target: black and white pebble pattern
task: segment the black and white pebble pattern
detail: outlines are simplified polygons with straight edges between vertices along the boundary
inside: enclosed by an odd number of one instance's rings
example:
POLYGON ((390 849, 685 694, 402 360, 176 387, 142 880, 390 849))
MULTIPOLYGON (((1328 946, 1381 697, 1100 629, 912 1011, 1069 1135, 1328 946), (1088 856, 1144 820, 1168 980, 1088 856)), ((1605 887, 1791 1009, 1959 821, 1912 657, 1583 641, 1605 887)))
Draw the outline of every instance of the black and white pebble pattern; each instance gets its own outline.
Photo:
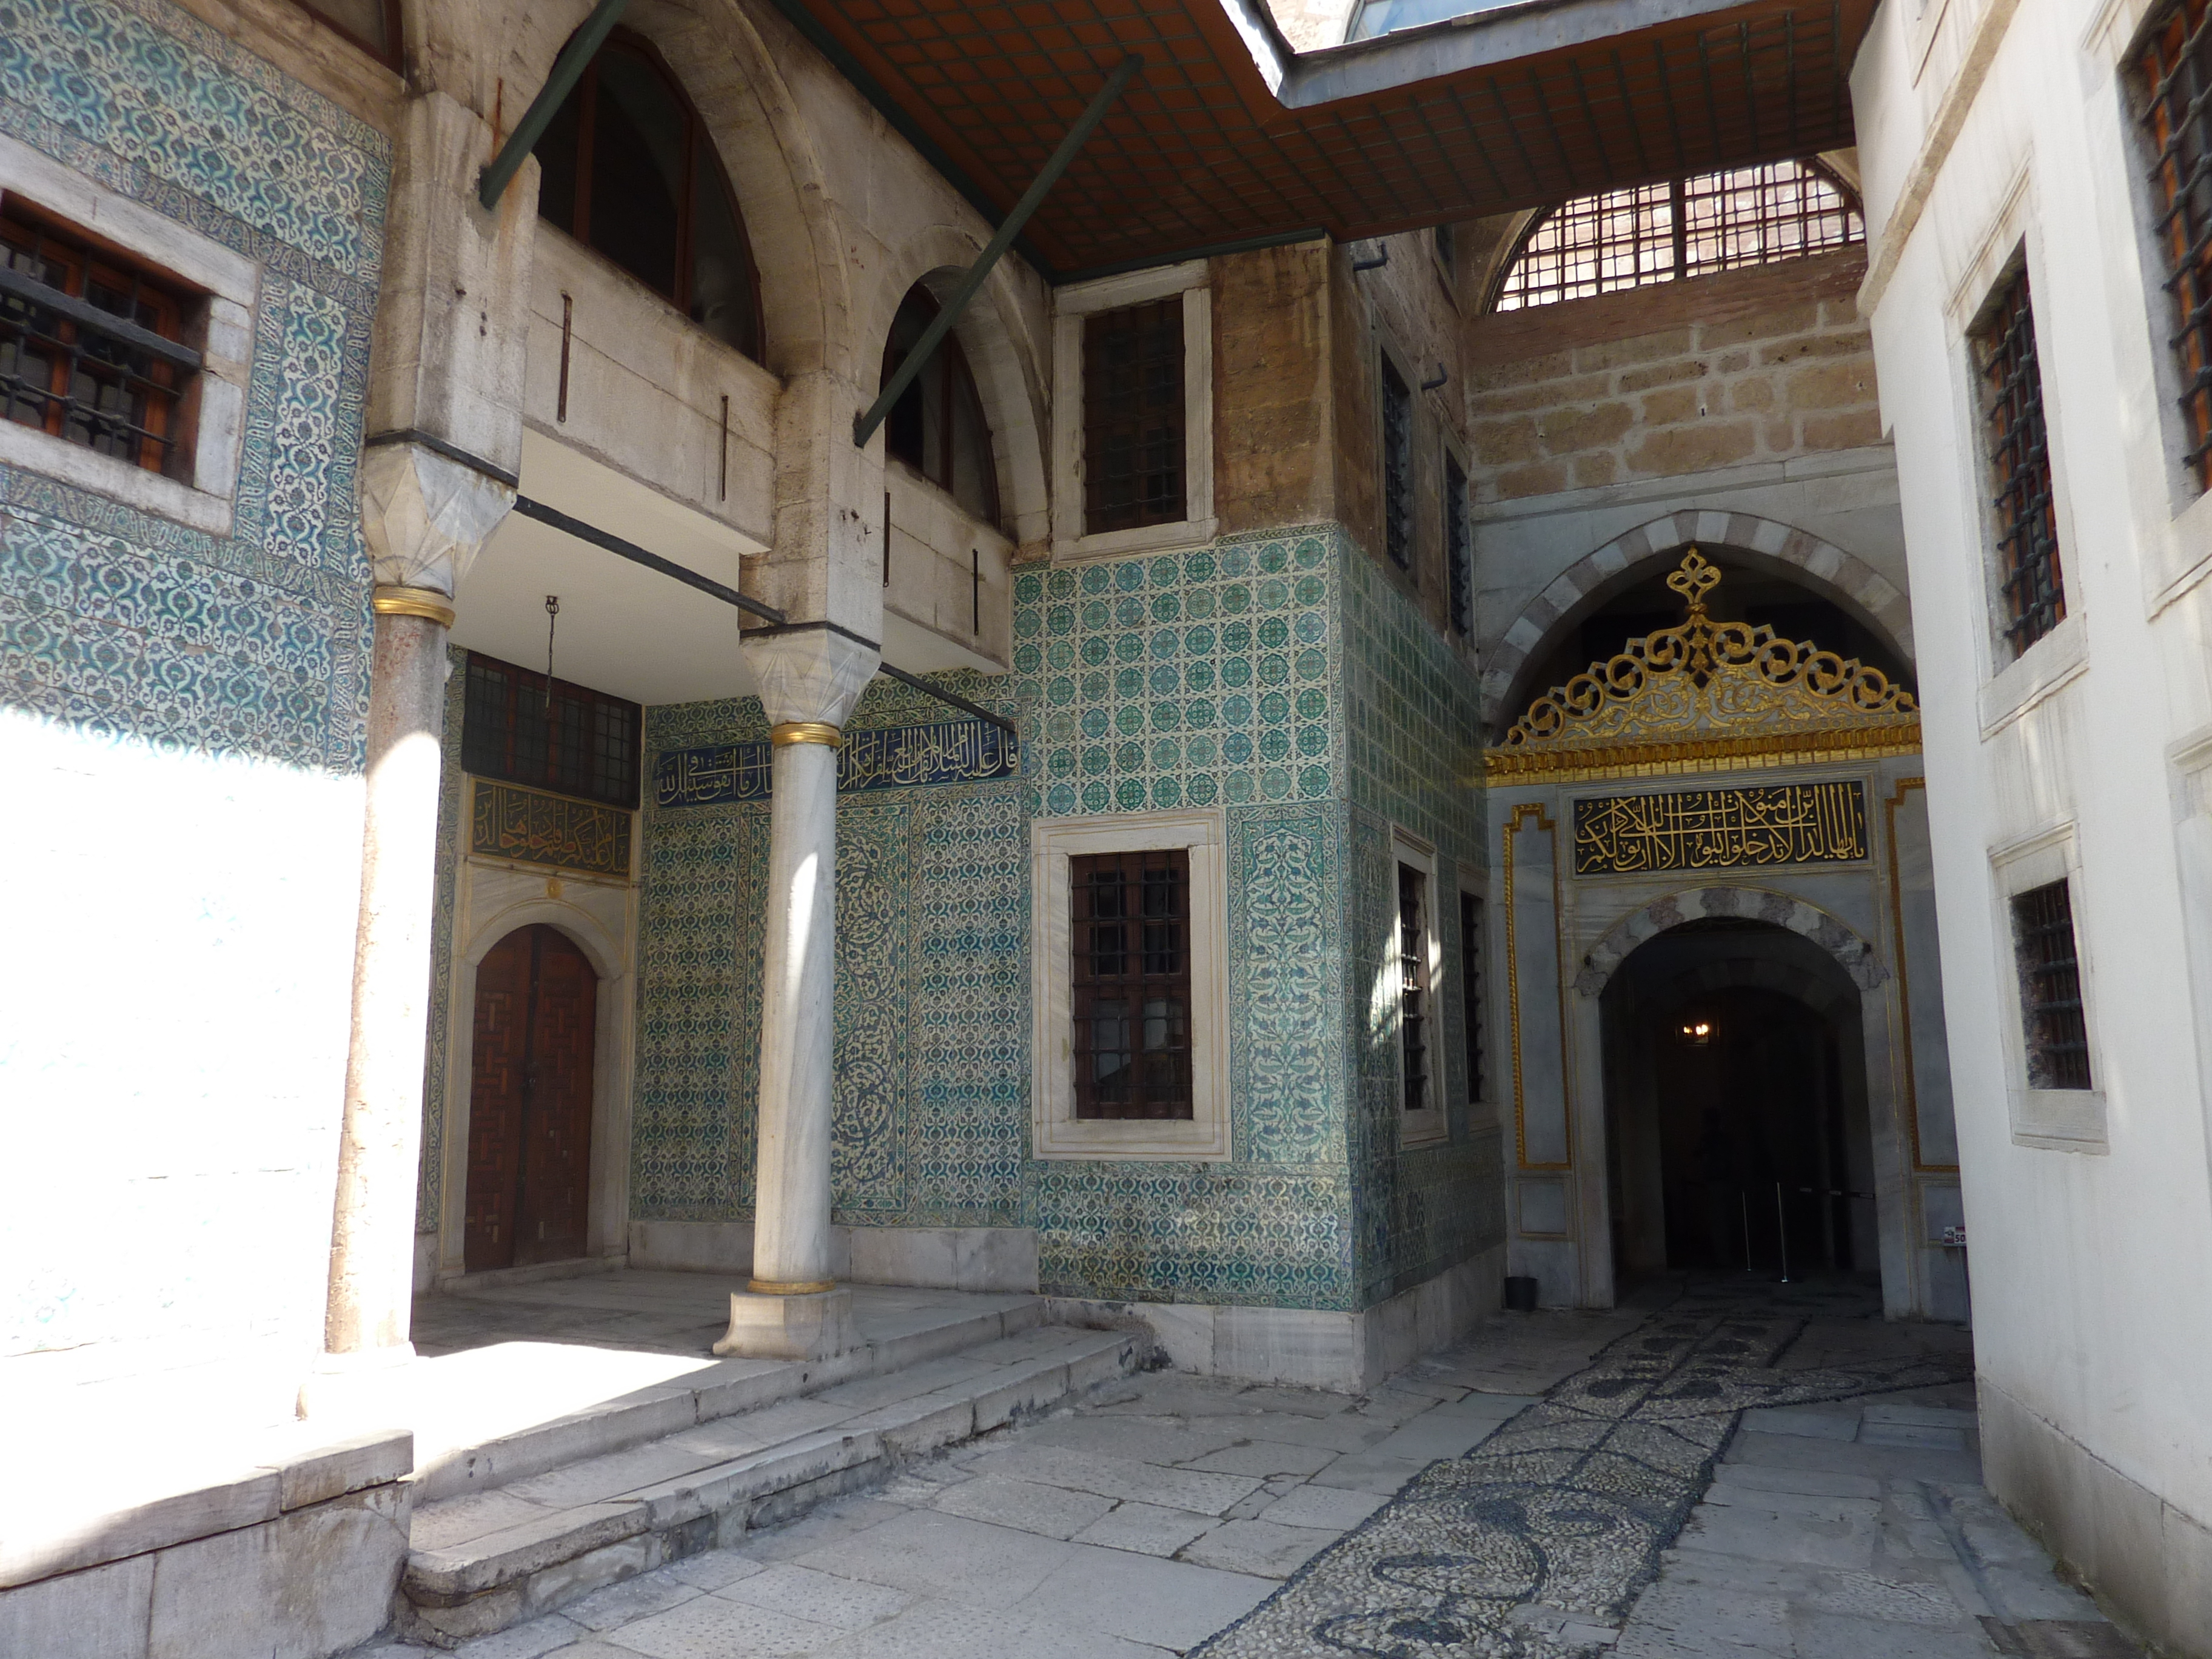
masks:
POLYGON ((1683 1295, 1460 1458, 1434 1462, 1370 1519, 1315 1559, 1249 1614, 1192 1651, 1206 1659, 1431 1659, 1446 1655, 1499 1659, 1585 1659, 1600 1652, 1710 1483, 1717 1460, 1742 1412, 1956 1382, 1971 1376, 1970 1361, 1936 1354, 1811 1370, 1786 1365, 1786 1352, 1810 1320, 1876 1315, 1867 1292, 1838 1286, 1762 1286, 1752 1292, 1723 1281, 1693 1281, 1683 1295))

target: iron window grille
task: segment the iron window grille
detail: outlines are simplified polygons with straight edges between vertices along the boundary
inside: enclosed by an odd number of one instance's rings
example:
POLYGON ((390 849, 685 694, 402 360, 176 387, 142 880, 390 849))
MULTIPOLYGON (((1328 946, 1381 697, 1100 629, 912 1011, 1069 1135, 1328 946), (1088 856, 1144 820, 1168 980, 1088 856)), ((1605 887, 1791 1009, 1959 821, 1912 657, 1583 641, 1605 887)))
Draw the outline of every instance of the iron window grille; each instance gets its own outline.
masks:
POLYGON ((2146 97, 2142 116, 2156 158, 2149 174, 2159 212, 2154 225, 2167 266, 2166 287, 2175 307, 2176 330, 2170 340, 2182 382, 2179 399, 2189 439, 2185 458, 2202 489, 2212 486, 2212 33, 2207 31, 2208 0, 2184 0, 2154 26, 2138 55, 2137 68, 2146 97))
POLYGON ((712 137, 672 71, 647 40, 618 28, 602 46, 532 149, 541 167, 539 216, 596 251, 683 311, 705 331, 757 362, 763 355, 759 286, 743 218, 712 137))
POLYGON ((1421 1111, 1430 1107, 1430 1071, 1427 1032, 1430 981, 1426 951, 1427 914, 1426 875, 1414 866, 1398 865, 1398 935, 1403 1103, 1407 1111, 1421 1111))
POLYGON ((1401 569, 1409 569, 1413 554, 1412 395, 1407 382, 1386 354, 1380 360, 1382 387, 1383 507, 1386 550, 1392 562, 1401 569))
POLYGON ((203 359, 181 339, 185 318, 198 295, 12 198, 0 197, 0 411, 6 418, 154 472, 175 472, 185 447, 187 395, 203 359))
POLYGON ((468 658, 462 749, 463 769, 476 775, 534 787, 627 809, 637 807, 640 795, 641 708, 635 703, 471 652, 468 658))
POLYGON ((1471 635, 1473 627, 1472 537, 1466 476, 1454 457, 1447 454, 1445 460, 1445 520, 1450 628, 1462 636, 1471 635))
POLYGON ((1999 289, 1972 336, 1972 350, 1981 384, 1986 441, 1993 490, 1990 499, 2003 617, 2001 632, 2015 657, 2051 630, 2066 617, 2045 407, 2027 272, 2024 264, 1999 289))
POLYGON ((337 33, 390 67, 399 69, 403 64, 400 0, 296 0, 302 9, 328 25, 337 33))
POLYGON ((1638 185, 1570 200, 1534 219, 1506 267, 1491 308, 1502 311, 1562 301, 1814 254, 1864 241, 1863 217, 1855 197, 1839 180, 1813 161, 1786 161, 1638 185))
POLYGON ((1483 1099, 1485 1060, 1480 1000, 1484 916, 1482 899, 1477 895, 1462 892, 1460 896, 1460 964, 1468 1100, 1474 1102, 1483 1099))
POLYGON ((1070 860, 1073 1084, 1077 1118, 1097 1120, 1193 1120, 1188 853, 1179 848, 1073 857, 1070 860))
POLYGON ((2092 1083, 2080 969, 2068 879, 2063 879, 2015 895, 2011 902, 2021 988, 2028 1085, 2039 1090, 2089 1090, 2092 1083))
POLYGON ((1084 455, 1086 533, 1095 534, 1184 520, 1187 517, 1183 301, 1179 293, 1150 303, 1091 314, 1084 321, 1084 455))

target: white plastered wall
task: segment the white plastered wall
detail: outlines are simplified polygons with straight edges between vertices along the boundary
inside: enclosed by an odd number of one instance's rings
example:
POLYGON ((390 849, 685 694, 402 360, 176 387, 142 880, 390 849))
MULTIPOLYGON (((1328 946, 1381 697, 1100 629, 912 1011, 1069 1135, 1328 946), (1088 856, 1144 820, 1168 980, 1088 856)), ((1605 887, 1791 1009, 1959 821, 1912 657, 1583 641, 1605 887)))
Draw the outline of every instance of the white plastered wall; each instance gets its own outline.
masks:
POLYGON ((2212 918, 2198 861, 2189 763, 2212 719, 2212 519, 2180 471, 2164 341, 2172 325, 2147 224, 2123 61, 2143 5, 1952 0, 1920 22, 1885 8, 1857 64, 1853 93, 1876 253, 1861 304, 1871 312, 1884 411, 1894 437, 1920 650, 1929 800, 1982 1389, 1986 1469, 1991 1486, 2130 1620, 2183 1653, 2212 1653, 2212 1486, 2203 1381, 2212 1367, 2212 1225, 2203 1050, 2212 988, 2197 968, 2212 918), (2004 260, 2025 240, 2070 613, 2065 626, 2008 665, 1993 645, 1977 416, 1961 332, 2004 260), (2009 1097, 2016 1012, 2001 855, 2063 830, 2075 850, 2075 926, 2088 975, 2106 1139, 2071 1150, 2020 1136, 2009 1097))

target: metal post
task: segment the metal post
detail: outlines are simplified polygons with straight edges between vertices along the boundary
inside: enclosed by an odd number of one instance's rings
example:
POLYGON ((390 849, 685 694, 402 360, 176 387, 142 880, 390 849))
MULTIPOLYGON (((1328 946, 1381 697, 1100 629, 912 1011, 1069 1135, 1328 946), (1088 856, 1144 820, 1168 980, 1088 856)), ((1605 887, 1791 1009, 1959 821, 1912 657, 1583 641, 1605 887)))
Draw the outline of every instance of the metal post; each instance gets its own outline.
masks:
POLYGON ((1788 1271, 1786 1231, 1786 1224, 1782 1183, 1778 1182, 1775 1186, 1781 1267, 1781 1282, 1786 1284, 1790 1282, 1788 1271))
POLYGON ((626 9, 628 0, 601 0, 556 60, 548 79, 495 158, 479 177, 479 200, 486 210, 495 210, 505 189, 626 9))
POLYGON ((865 447, 954 325, 1006 251, 1142 66, 1142 58, 1133 53, 1122 59, 1001 225, 999 230, 946 300, 936 317, 869 409, 854 420, 855 447, 865 447))
POLYGON ((1745 1257, 1744 1270, 1748 1276, 1753 1272, 1751 1243, 1748 1223, 1747 1190, 1740 1188, 1739 1193, 1744 1242, 1745 1257))

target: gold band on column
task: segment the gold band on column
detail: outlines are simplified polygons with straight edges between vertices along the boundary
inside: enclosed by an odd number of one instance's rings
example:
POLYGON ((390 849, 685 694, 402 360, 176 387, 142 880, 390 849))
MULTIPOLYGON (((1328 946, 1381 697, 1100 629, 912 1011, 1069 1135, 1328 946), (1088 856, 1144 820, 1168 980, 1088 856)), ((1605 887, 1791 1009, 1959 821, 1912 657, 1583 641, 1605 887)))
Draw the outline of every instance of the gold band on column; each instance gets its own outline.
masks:
POLYGON ((782 1282, 748 1279, 748 1291, 760 1294, 787 1296, 828 1292, 836 1288, 835 1280, 782 1282))
POLYGON ((801 744, 817 744, 835 749, 841 745, 842 733, 838 726, 825 722, 799 721, 779 724, 771 727, 769 735, 772 744, 777 746, 801 744))
POLYGON ((414 617, 430 620, 451 629, 456 617, 448 596, 436 590, 402 586, 381 586, 374 590, 373 608, 377 615, 414 617))

